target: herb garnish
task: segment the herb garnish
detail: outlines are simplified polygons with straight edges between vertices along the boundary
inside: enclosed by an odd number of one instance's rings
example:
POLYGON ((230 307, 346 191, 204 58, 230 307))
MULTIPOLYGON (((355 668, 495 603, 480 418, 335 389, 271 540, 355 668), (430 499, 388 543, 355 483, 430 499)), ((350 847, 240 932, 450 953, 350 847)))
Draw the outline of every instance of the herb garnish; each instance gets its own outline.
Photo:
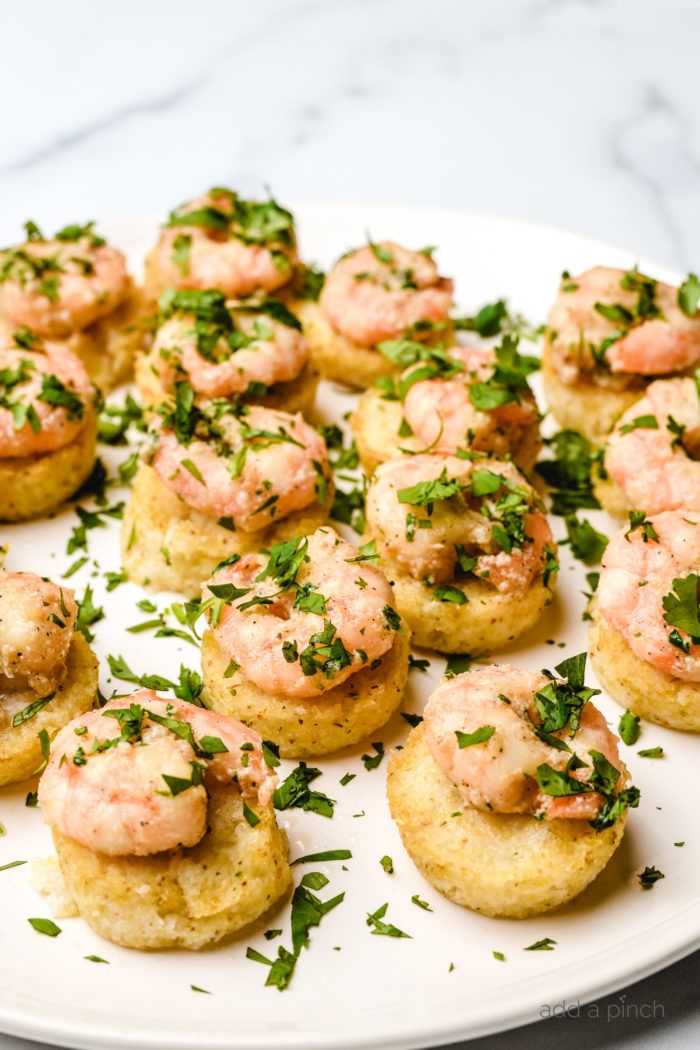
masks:
POLYGON ((284 810, 290 808, 298 808, 332 818, 335 802, 323 793, 309 789, 309 784, 321 774, 321 770, 309 767, 302 761, 276 789, 273 795, 273 805, 278 810, 284 810))
POLYGON ((367 926, 372 927, 371 932, 374 935, 380 935, 393 937, 410 939, 411 935, 401 930, 393 924, 382 922, 388 908, 388 903, 384 903, 375 912, 368 914, 366 921, 367 926))

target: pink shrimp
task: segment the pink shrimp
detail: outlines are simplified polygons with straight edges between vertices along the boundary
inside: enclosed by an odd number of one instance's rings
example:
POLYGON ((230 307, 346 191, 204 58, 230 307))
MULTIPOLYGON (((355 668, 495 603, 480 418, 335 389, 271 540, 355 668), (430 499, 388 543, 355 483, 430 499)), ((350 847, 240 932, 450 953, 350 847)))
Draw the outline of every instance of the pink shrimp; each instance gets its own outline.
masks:
POLYGON ((559 295, 550 313, 548 324, 553 351, 553 363, 563 382, 573 383, 580 373, 593 370, 598 356, 608 365, 613 374, 655 376, 681 371, 694 365, 700 358, 700 315, 689 316, 678 306, 678 290, 670 285, 655 281, 633 270, 628 272, 600 266, 574 277, 564 276, 559 295))
MULTIPOLYGON (((523 428, 537 422, 539 415, 534 397, 528 388, 518 398, 488 410, 477 409, 471 399, 471 391, 475 383, 486 381, 492 376, 496 359, 495 350, 456 346, 448 351, 450 357, 462 364, 464 370, 449 379, 434 378, 413 383, 409 388, 404 400, 403 415, 421 445, 437 452, 451 454, 464 447, 500 455, 509 454, 522 435, 523 428)), ((409 376, 419 365, 408 368, 403 378, 409 376)))
POLYGON ((154 252, 160 286, 184 289, 217 289, 228 297, 239 298, 262 292, 273 292, 288 282, 298 261, 293 216, 271 199, 264 202, 245 201, 230 190, 217 188, 176 209, 162 233, 154 252))
POLYGON ((278 779, 265 762, 259 735, 241 723, 180 700, 164 700, 151 690, 141 689, 126 698, 112 700, 100 709, 78 716, 60 731, 52 744, 50 760, 39 784, 39 801, 48 824, 91 849, 108 854, 144 856, 198 843, 207 830, 207 785, 236 782, 245 796, 267 806, 278 779))
POLYGON ((653 515, 669 510, 682 509, 700 510, 700 463, 690 456, 698 449, 700 442, 700 402, 695 382, 690 377, 655 381, 648 386, 645 396, 635 403, 620 417, 608 439, 604 461, 606 470, 615 483, 622 488, 630 505, 653 515))
POLYGON ((160 431, 152 464, 162 481, 191 507, 212 518, 232 518, 236 528, 251 533, 325 498, 329 479, 327 448, 321 436, 300 415, 254 406, 236 412, 229 406, 224 406, 224 415, 215 410, 208 420, 203 416, 200 428, 188 443, 180 442, 174 430, 166 428, 160 431))
POLYGON ((308 348, 297 319, 277 301, 269 300, 257 307, 227 305, 222 294, 210 291, 176 293, 168 317, 158 330, 151 355, 156 370, 168 390, 184 372, 196 392, 210 398, 246 393, 252 384, 272 385, 293 380, 300 374, 308 359, 308 348))
POLYGON ((66 337, 85 328, 110 313, 125 300, 131 285, 124 255, 92 232, 93 223, 84 227, 69 226, 58 232, 53 240, 45 240, 33 224, 27 224, 31 238, 23 244, 6 250, 0 257, 0 310, 12 326, 28 326, 39 335, 49 338, 66 337))
POLYGON ((392 590, 380 569, 366 561, 358 561, 359 552, 330 528, 321 528, 308 537, 291 540, 274 546, 270 555, 248 554, 235 564, 220 568, 206 585, 203 592, 205 599, 228 588, 240 596, 224 604, 218 624, 212 629, 222 651, 238 664, 243 675, 267 692, 300 698, 320 696, 386 653, 392 646, 399 619, 391 606, 392 590))
POLYGON ((96 394, 82 363, 72 351, 60 344, 45 343, 25 331, 21 336, 30 350, 16 343, 0 346, 0 458, 23 457, 54 451, 65 446, 75 439, 85 425, 86 411, 96 394))
POLYGON ((428 746, 436 762, 455 785, 468 805, 490 812, 512 814, 543 814, 547 820, 560 819, 593 820, 600 811, 603 800, 599 792, 589 791, 554 797, 538 786, 538 768, 544 766, 563 772, 573 753, 585 764, 571 772, 572 780, 585 784, 593 773, 591 752, 599 752, 621 774, 616 787, 621 788, 626 778, 621 763, 616 739, 601 714, 590 701, 583 704, 579 727, 572 736, 569 722, 561 729, 547 734, 567 744, 562 751, 537 735, 536 729, 543 722, 535 702, 538 693, 551 685, 550 677, 506 665, 492 665, 473 669, 450 679, 444 679, 430 698, 425 709, 423 725, 428 746), (480 734, 484 739, 465 744, 462 735, 480 734))
POLYGON ((547 554, 553 555, 554 543, 546 518, 538 508, 535 494, 525 479, 511 463, 492 459, 466 460, 455 457, 423 454, 386 462, 378 467, 368 489, 366 504, 368 527, 382 553, 404 571, 431 584, 452 580, 460 566, 499 591, 509 593, 524 593, 535 578, 543 573, 547 554), (522 534, 511 543, 502 534, 502 518, 506 505, 519 521, 522 534))
POLYGON ((17 572, 13 573, 0 569, 0 692, 30 689, 42 695, 51 693, 64 678, 66 671, 66 661, 77 616, 77 607, 72 590, 30 573, 17 572))
POLYGON ((654 516, 649 522, 657 539, 646 528, 622 529, 611 538, 603 556, 600 578, 595 598, 596 606, 605 621, 619 632, 637 657, 676 678, 694 682, 700 681, 700 647, 684 629, 675 627, 673 613, 664 611, 664 599, 672 608, 680 600, 673 595, 676 586, 690 580, 690 588, 700 565, 700 512, 675 510, 654 516))
POLYGON ((423 320, 435 325, 447 322, 452 299, 453 282, 440 276, 435 263, 428 253, 406 249, 388 241, 358 249, 341 258, 327 276, 319 301, 322 312, 337 332, 363 346, 374 346, 383 341, 403 336, 423 320))

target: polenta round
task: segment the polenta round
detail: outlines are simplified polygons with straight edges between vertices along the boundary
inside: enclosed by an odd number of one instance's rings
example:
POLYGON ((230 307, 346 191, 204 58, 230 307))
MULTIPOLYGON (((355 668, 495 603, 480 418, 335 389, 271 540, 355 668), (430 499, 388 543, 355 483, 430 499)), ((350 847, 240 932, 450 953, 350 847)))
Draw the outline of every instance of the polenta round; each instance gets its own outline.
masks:
POLYGON ((373 666, 358 671, 345 681, 313 698, 298 698, 265 692, 238 672, 227 676, 229 662, 211 630, 206 630, 202 640, 202 667, 205 703, 212 709, 240 720, 253 728, 264 738, 278 744, 282 758, 307 758, 331 753, 369 737, 386 723, 401 703, 408 675, 409 638, 407 633, 397 632, 391 649, 373 666))
POLYGON ((532 816, 490 813, 468 806, 429 752, 421 725, 412 730, 402 751, 393 755, 388 769, 387 792, 391 815, 397 824, 405 849, 422 875, 449 900, 492 917, 527 918, 561 906, 579 895, 606 866, 623 837, 625 816, 600 833, 581 820, 536 821, 532 816))

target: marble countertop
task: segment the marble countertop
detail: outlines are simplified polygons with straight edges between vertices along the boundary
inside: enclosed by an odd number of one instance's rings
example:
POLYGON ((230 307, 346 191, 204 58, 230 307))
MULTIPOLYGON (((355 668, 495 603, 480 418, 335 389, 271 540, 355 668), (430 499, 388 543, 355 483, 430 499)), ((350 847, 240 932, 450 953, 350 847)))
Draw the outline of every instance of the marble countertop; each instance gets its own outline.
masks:
MULTIPOLYGON (((70 221, 160 214, 212 184, 223 183, 253 195, 268 185, 280 200, 308 199, 438 205, 493 212, 574 229, 683 271, 700 266, 700 119, 698 115, 700 4, 693 0, 261 0, 245 4, 214 0, 123 0, 117 4, 64 0, 59 4, 6 4, 3 9, 2 58, 3 129, 0 141, 0 244, 16 240, 27 217, 50 229, 70 221)), ((696 1046, 700 1038, 699 954, 630 989, 627 1002, 662 1001, 665 1019, 606 1022, 571 1018, 480 1041, 473 1047, 590 1046, 696 1046)), ((32 1044, 0 1036, 3 1050, 31 1050, 32 1044)))

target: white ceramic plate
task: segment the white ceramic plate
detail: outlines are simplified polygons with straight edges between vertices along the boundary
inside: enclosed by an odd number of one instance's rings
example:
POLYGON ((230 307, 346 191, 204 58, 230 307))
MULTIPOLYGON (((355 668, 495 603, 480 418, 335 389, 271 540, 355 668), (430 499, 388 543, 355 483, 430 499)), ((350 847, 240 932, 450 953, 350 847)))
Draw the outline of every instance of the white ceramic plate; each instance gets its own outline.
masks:
MULTIPOLYGON (((213 951, 146 954, 124 950, 98 938, 81 919, 61 920, 62 934, 53 940, 34 932, 26 918, 49 915, 46 902, 29 887, 29 865, 0 872, 0 1029, 73 1048, 239 1048, 243 1050, 432 1046, 533 1021, 563 1002, 586 1001, 642 977, 692 951, 700 941, 700 905, 697 888, 700 852, 696 813, 688 792, 698 770, 699 740, 645 724, 638 748, 662 744, 667 757, 657 761, 638 758, 634 747, 623 750, 643 797, 640 808, 632 813, 624 843, 605 873, 572 905, 553 914, 522 922, 487 919, 445 901, 418 874, 403 850, 388 813, 384 793, 386 763, 368 773, 361 762, 362 746, 318 763, 324 773, 314 785, 338 801, 332 819, 292 809, 279 815, 289 834, 292 858, 322 850, 349 848, 354 856, 348 862, 295 867, 295 882, 308 870, 321 870, 331 881, 319 895, 323 900, 344 890, 345 900, 314 930, 287 991, 264 987, 268 969, 245 957, 248 944, 270 956, 280 943, 291 948, 288 903, 259 932, 213 951), (389 902, 387 919, 412 935, 412 940, 373 936, 364 920, 384 902, 389 902), (650 893, 640 890, 636 874, 653 864, 667 875, 650 893), (522 950, 544 936, 557 941, 553 951, 522 950), (261 933, 268 926, 284 928, 283 936, 268 943, 261 933), (388 876, 378 862, 387 853, 394 859, 395 873, 388 876), (110 962, 102 966, 83 959, 93 952, 110 962), (410 900, 417 893, 433 910, 423 910, 410 900), (347 770, 357 775, 346 787, 338 783, 347 770)), ((627 267, 636 261, 632 255, 570 234, 495 217, 434 210, 309 205, 296 208, 304 255, 326 266, 370 232, 375 239, 390 237, 413 246, 438 245, 442 271, 455 276, 458 303, 465 312, 501 295, 536 323, 542 321, 562 268, 574 272, 600 262, 627 267)), ((108 678, 106 654, 121 654, 136 672, 175 676, 181 661, 198 668, 198 651, 186 643, 126 632, 126 627, 149 617, 134 606, 145 594, 128 583, 106 595, 101 572, 120 569, 117 522, 89 533, 90 562, 69 580, 80 596, 89 581, 109 616, 95 627, 104 694, 121 685, 108 678)), ((538 628, 497 658, 539 670, 585 648, 584 571, 564 550, 557 597, 538 628)), ((51 521, 1 530, 0 537, 11 545, 8 566, 58 577, 77 556, 65 556, 66 540, 77 519, 70 509, 51 521)), ((0 863, 49 855, 50 839, 39 810, 24 808, 25 786, 0 792, 0 817, 8 832, 0 841, 0 863)), ((106 230, 128 252, 135 266, 155 235, 155 222, 136 222, 106 230)), ((435 657, 428 674, 413 669, 404 709, 417 712, 445 666, 435 657)), ((323 384, 319 396, 329 418, 339 419, 355 398, 323 384)), ((405 740, 409 727, 398 715, 378 736, 388 748, 405 740)), ((616 725, 621 710, 605 696, 600 706, 616 725)), ((127 452, 107 448, 105 458, 113 467, 127 452)), ((642 259, 641 263, 658 277, 675 278, 642 259)), ((601 514, 591 516, 608 533, 613 524, 601 514)), ((170 595, 157 595, 159 609, 169 604, 170 595)))

